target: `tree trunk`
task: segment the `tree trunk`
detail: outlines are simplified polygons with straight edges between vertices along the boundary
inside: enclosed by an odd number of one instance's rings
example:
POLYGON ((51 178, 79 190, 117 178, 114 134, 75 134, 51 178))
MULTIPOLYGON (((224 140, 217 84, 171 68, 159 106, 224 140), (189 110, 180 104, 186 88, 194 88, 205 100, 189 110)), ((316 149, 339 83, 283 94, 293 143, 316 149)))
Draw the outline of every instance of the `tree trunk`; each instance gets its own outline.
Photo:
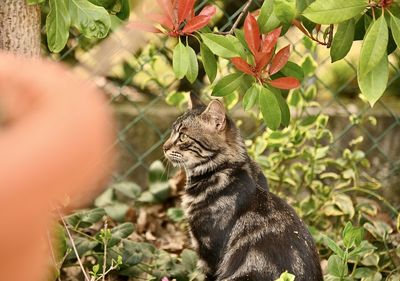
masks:
POLYGON ((41 25, 40 18, 40 9, 39 5, 27 5, 26 0, 0 0, 2 2, 0 5, 0 50, 4 50, 19 55, 34 57, 40 56, 40 44, 41 46, 40 29, 41 25))

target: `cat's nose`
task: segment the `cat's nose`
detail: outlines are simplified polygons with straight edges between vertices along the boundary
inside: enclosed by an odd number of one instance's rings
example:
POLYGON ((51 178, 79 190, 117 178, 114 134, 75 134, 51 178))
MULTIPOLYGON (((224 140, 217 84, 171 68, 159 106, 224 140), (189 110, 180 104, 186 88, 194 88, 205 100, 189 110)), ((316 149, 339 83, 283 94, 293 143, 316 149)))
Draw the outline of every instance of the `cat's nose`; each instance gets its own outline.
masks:
POLYGON ((172 143, 168 140, 164 143, 163 147, 163 151, 165 152, 169 150, 172 146, 172 143))

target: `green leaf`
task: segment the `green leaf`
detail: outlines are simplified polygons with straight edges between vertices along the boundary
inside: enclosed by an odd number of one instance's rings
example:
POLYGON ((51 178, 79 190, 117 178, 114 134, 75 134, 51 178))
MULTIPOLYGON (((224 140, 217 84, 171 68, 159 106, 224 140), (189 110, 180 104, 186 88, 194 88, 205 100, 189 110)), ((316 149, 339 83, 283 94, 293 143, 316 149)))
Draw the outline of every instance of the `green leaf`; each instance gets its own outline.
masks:
POLYGON ((165 168, 163 164, 160 160, 157 160, 152 163, 149 168, 149 183, 155 183, 160 181, 163 182, 167 182, 168 180, 168 176, 166 172, 165 168))
POLYGON ((175 106, 181 106, 187 99, 188 94, 187 92, 173 91, 168 94, 165 100, 167 104, 175 106))
POLYGON ((286 271, 282 273, 279 278, 274 281, 295 281, 295 275, 291 274, 286 271))
POLYGON ((180 221, 184 220, 185 216, 184 212, 182 208, 169 208, 167 211, 167 215, 172 221, 177 222, 182 222, 180 221))
POLYGON ((317 0, 314 2, 304 10, 303 15, 312 21, 316 23, 323 24, 333 24, 342 22, 357 16, 364 12, 368 5, 368 0, 317 0))
MULTIPOLYGON (((247 44, 246 47, 245 47, 242 42, 239 38, 229 34, 230 35, 226 35, 226 39, 230 41, 234 47, 235 48, 235 52, 241 57, 245 58, 247 54, 245 50, 246 48, 248 51, 247 44)), ((244 33, 243 34, 244 36, 244 33)))
POLYGON ((194 271, 197 267, 197 263, 198 259, 197 254, 193 251, 188 249, 184 249, 182 252, 180 257, 181 257, 182 264, 188 272, 190 272, 194 271))
POLYGON ((307 54, 304 58, 301 64, 301 66, 303 70, 303 72, 306 77, 311 76, 313 76, 317 67, 317 64, 314 59, 310 54, 307 54))
POLYGON ((283 76, 293 77, 297 78, 300 82, 301 81, 304 79, 304 72, 302 68, 303 67, 301 67, 295 63, 290 61, 288 61, 284 67, 279 71, 285 75, 283 76))
POLYGON ((189 66, 189 55, 188 50, 180 40, 179 40, 178 44, 175 47, 173 51, 173 69, 175 74, 178 79, 182 79, 186 74, 188 72, 189 66))
POLYGON ((120 222, 124 220, 127 212, 129 210, 129 206, 125 204, 120 202, 115 201, 105 206, 104 207, 105 211, 109 217, 110 216, 113 220, 120 222))
POLYGON ((110 9, 116 4, 116 0, 87 0, 90 2, 95 5, 105 7, 103 8, 110 9))
POLYGON ((239 55, 236 51, 235 47, 229 39, 228 39, 224 37, 226 36, 209 33, 205 33, 207 34, 201 34, 201 38, 202 38, 204 44, 215 54, 221 57, 226 58, 230 58, 235 57, 239 55))
POLYGON ((364 233, 362 228, 358 228, 352 227, 351 223, 349 222, 348 222, 345 227, 343 231, 343 243, 346 248, 350 248, 354 246, 354 245, 359 246, 363 238, 364 233))
POLYGON ((198 65, 197 56, 194 50, 189 46, 186 46, 189 60, 187 74, 186 72, 186 76, 189 82, 192 83, 197 79, 198 73, 198 65))
POLYGON ((97 276, 98 271, 99 273, 100 266, 101 265, 97 264, 92 267, 92 271, 95 277, 96 276, 97 276))
POLYGON ((337 255, 341 258, 344 258, 344 252, 332 239, 325 235, 323 235, 323 243, 328 247, 337 255))
POLYGON ((354 18, 344 22, 338 25, 338 27, 332 42, 332 45, 330 51, 331 61, 334 62, 339 60, 345 57, 350 50, 352 45, 355 31, 355 22, 354 18))
POLYGON ((110 29, 111 25, 111 20, 109 15, 105 8, 95 5, 86 0, 69 0, 69 10, 71 18, 71 25, 75 27, 86 37, 91 39, 94 38, 104 38, 108 33, 110 29))
POLYGON ((88 227, 101 220, 102 218, 106 213, 104 209, 102 208, 96 208, 86 211, 80 211, 74 214, 67 217, 66 218, 66 222, 75 228, 79 226, 80 227, 88 227))
POLYGON ((349 215, 350 219, 351 218, 354 216, 355 212, 354 208, 353 203, 350 197, 346 195, 342 194, 335 194, 332 199, 332 200, 339 209, 345 214, 349 215))
MULTIPOLYGON (((168 197, 169 195, 170 187, 168 181, 168 176, 164 166, 160 160, 154 162, 150 165, 149 178, 149 190, 152 195, 153 195, 156 202, 161 202, 165 201, 168 197)), ((146 196, 144 192, 141 197, 138 199, 143 199, 143 196, 146 196)))
POLYGON ((204 44, 200 44, 200 51, 203 64, 206 73, 211 83, 213 83, 216 77, 217 71, 217 63, 216 59, 214 55, 208 47, 204 44))
POLYGON ((336 277, 342 277, 348 274, 348 272, 347 263, 343 263, 342 259, 338 256, 337 255, 333 255, 329 257, 328 262, 328 273, 336 277))
POLYGON ((113 188, 118 192, 131 199, 136 199, 140 196, 141 192, 141 190, 140 186, 133 182, 120 182, 112 185, 113 188))
POLYGON ((361 241, 361 242, 359 246, 358 246, 352 251, 348 254, 348 258, 351 259, 358 257, 360 257, 372 252, 377 248, 372 245, 372 244, 365 240, 361 241))
POLYGON ((281 122, 281 112, 279 104, 277 99, 274 93, 270 90, 268 88, 262 87, 261 91, 259 95, 259 104, 262 115, 265 122, 269 129, 276 130, 279 126, 281 122))
POLYGON ((387 86, 387 82, 389 77, 389 72, 388 59, 385 53, 381 60, 378 64, 373 70, 366 74, 361 74, 358 67, 358 78, 357 76, 359 86, 363 96, 367 99, 372 107, 376 102, 383 94, 387 86))
POLYGON ((296 0, 274 0, 274 12, 277 18, 283 23, 290 24, 295 17, 297 12, 296 7, 296 0))
POLYGON ((311 3, 315 1, 316 0, 297 0, 296 3, 296 7, 299 13, 302 13, 311 3))
POLYGON ((239 72, 235 72, 224 77, 218 81, 214 87, 212 92, 212 96, 225 96, 231 94, 240 86, 241 80, 241 79, 244 74, 239 72))
POLYGON ((270 16, 272 15, 274 7, 274 0, 264 0, 264 1, 260 10, 260 13, 257 19, 258 24, 260 27, 264 26, 267 22, 270 16))
POLYGON ((281 23, 279 19, 277 17, 275 13, 275 11, 272 12, 272 13, 265 24, 261 26, 260 24, 260 31, 263 33, 267 33, 271 31, 281 25, 281 23))
MULTIPOLYGON (((96 247, 99 243, 98 241, 90 240, 88 238, 78 237, 74 237, 74 241, 78 254, 80 257, 89 251, 90 251, 96 247)), ((74 251, 72 251, 67 255, 66 260, 75 259, 76 259, 76 255, 75 255, 74 251)), ((72 248, 72 245, 70 245, 70 241, 68 240, 67 242, 69 247, 72 248)))
POLYGON ((103 207, 107 205, 112 203, 114 198, 114 192, 112 188, 109 188, 107 189, 95 199, 94 205, 97 207, 103 207))
POLYGON ((51 52, 57 53, 61 51, 65 46, 68 40, 69 36, 69 28, 71 23, 71 19, 69 13, 65 0, 49 0, 49 12, 46 18, 46 30, 47 40, 48 46, 51 52))
POLYGON ((126 222, 118 225, 112 229, 111 230, 111 238, 108 242, 107 246, 110 247, 112 247, 119 243, 122 240, 120 239, 126 238, 131 234, 132 234, 134 230, 134 226, 132 223, 128 222, 126 222))
POLYGON ((111 23, 110 31, 111 29, 111 31, 115 31, 119 28, 124 24, 124 21, 119 18, 118 17, 114 15, 110 15, 111 23))
POLYGON ((243 98, 243 104, 244 110, 248 111, 249 110, 255 105, 256 101, 258 101, 258 96, 261 90, 260 84, 254 83, 246 92, 243 98))
POLYGON ((394 40, 395 41, 398 48, 400 48, 400 19, 391 14, 390 21, 390 26, 394 40))
POLYGON ((126 20, 129 19, 130 13, 130 0, 120 0, 121 6, 119 12, 115 15, 122 20, 126 20))
POLYGON ((85 222, 92 224, 99 222, 105 214, 106 214, 104 209, 102 208, 97 208, 84 212, 82 212, 78 215, 80 215, 80 221, 85 222))
POLYGON ((360 54, 359 69, 359 74, 364 75, 373 70, 381 61, 383 56, 387 56, 386 54, 386 50, 388 42, 388 29, 385 18, 382 16, 375 21, 367 32, 362 45, 360 54))
POLYGON ((281 113, 281 121, 283 126, 286 127, 290 124, 290 111, 288 105, 286 101, 283 97, 280 91, 276 91, 275 95, 279 104, 281 113))

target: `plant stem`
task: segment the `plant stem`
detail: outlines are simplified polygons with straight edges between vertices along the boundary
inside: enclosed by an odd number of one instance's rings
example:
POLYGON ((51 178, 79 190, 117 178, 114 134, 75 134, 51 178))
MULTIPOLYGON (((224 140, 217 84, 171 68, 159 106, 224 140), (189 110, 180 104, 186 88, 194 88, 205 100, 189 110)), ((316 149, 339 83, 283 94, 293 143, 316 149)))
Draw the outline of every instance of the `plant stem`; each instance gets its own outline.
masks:
POLYGON ((241 12, 236 20, 229 31, 227 32, 217 32, 217 34, 224 35, 232 35, 242 19, 249 9, 250 6, 253 1, 254 0, 248 0, 244 6, 241 12))
POLYGON ((57 211, 57 212, 60 218, 67 233, 69 238, 75 254, 77 258, 79 265, 84 275, 85 279, 85 281, 90 281, 90 279, 87 274, 80 258, 77 250, 72 236, 68 228, 64 219, 59 210, 58 208, 57 211))
POLYGON ((330 24, 330 25, 329 29, 330 28, 328 37, 327 48, 330 48, 332 44, 333 38, 334 25, 332 24, 330 24))
POLYGON ((103 273, 102 280, 105 281, 106 269, 107 250, 107 244, 108 240, 107 233, 106 235, 108 225, 107 220, 108 219, 105 219, 104 228, 103 246, 104 248, 103 265, 103 273))
POLYGON ((383 204, 391 210, 394 214, 398 215, 398 213, 397 209, 392 206, 385 198, 376 193, 372 191, 361 188, 355 187, 351 187, 353 188, 349 188, 338 191, 338 193, 344 193, 352 191, 358 191, 364 193, 366 193, 370 195, 383 202, 383 204))

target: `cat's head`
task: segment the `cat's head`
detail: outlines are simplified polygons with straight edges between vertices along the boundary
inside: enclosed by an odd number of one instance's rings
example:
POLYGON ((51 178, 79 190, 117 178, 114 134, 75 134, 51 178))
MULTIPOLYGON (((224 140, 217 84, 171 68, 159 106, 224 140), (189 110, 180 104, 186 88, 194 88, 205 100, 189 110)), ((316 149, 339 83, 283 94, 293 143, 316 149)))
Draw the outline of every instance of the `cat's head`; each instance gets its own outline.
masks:
POLYGON ((163 146, 164 153, 169 160, 174 164, 181 165, 190 170, 196 169, 205 170, 219 165, 227 161, 235 162, 245 157, 245 150, 242 139, 238 130, 235 126, 232 120, 227 117, 225 108, 221 102, 217 100, 212 100, 206 107, 194 94, 190 94, 190 98, 188 111, 181 116, 173 123, 171 135, 163 146))

